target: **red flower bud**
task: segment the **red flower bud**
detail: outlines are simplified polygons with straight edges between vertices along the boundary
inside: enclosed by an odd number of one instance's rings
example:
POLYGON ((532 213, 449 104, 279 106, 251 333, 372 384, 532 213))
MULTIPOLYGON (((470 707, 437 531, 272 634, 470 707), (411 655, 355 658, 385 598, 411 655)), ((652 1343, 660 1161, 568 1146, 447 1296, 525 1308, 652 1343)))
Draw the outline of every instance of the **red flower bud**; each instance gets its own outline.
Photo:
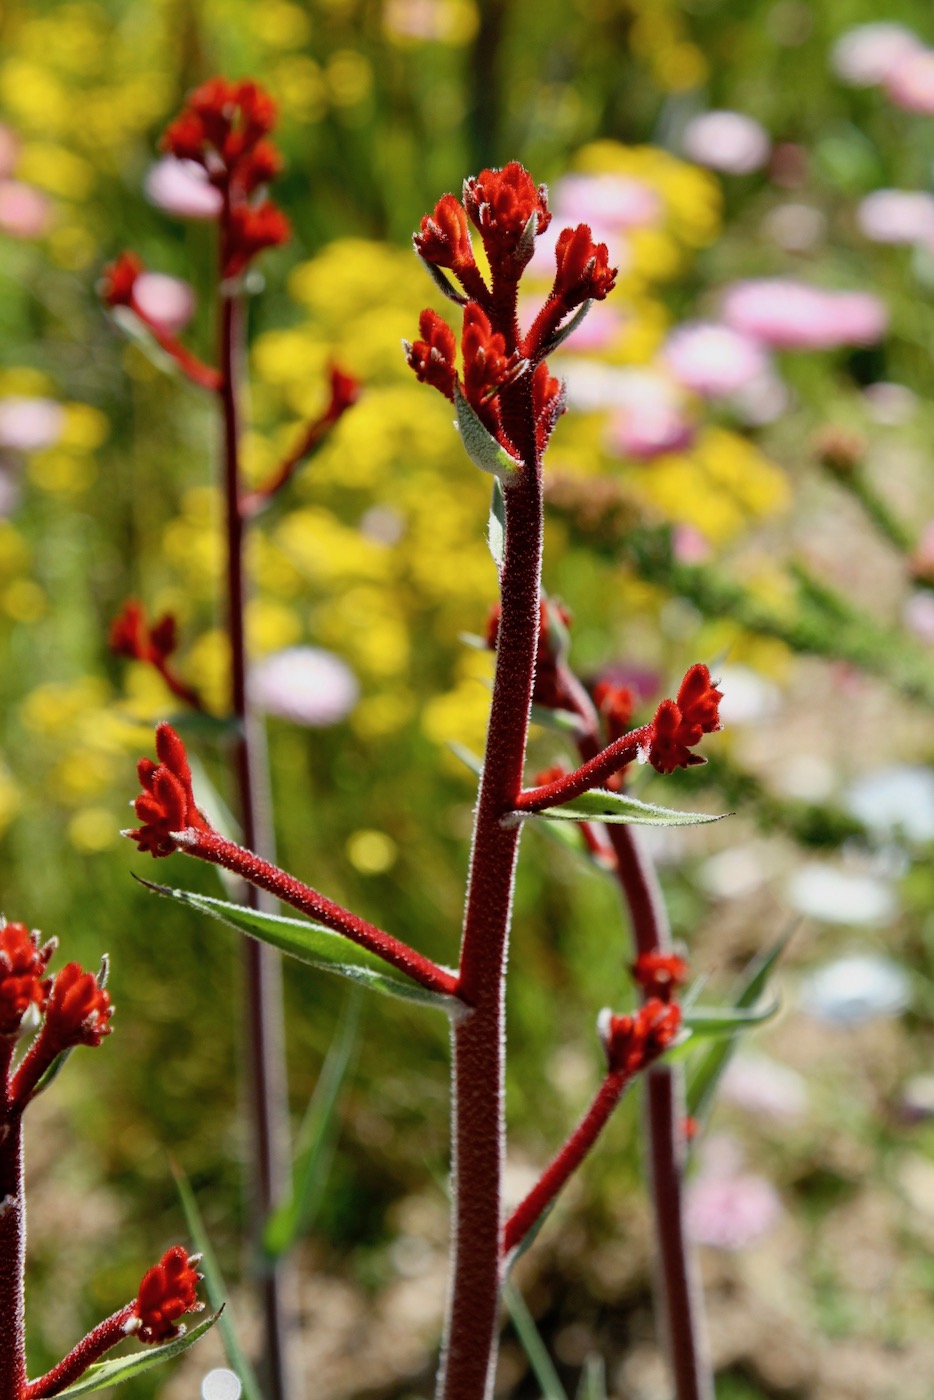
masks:
POLYGON ((613 288, 618 269, 608 266, 608 249, 604 243, 594 245, 590 227, 582 223, 574 229, 565 229, 559 236, 556 247, 557 270, 552 294, 561 298, 568 309, 579 305, 588 299, 604 299, 613 288))
POLYGON ((489 318, 476 302, 469 302, 464 310, 462 342, 464 392, 467 399, 490 431, 496 435, 499 428, 498 408, 490 402, 496 391, 514 378, 522 363, 517 355, 506 355, 504 335, 493 332, 489 318))
POLYGON ((49 1062, 58 1054, 77 1045, 99 1046, 103 1038, 111 1032, 110 1021, 113 1011, 109 994, 100 986, 96 975, 85 971, 76 963, 70 963, 59 972, 54 980, 46 1011, 45 1024, 41 1033, 42 1050, 49 1062))
POLYGON ((454 333, 442 318, 431 309, 425 309, 419 319, 419 328, 423 338, 415 343, 403 342, 407 363, 414 371, 419 381, 430 384, 452 401, 454 396, 456 340, 454 333))
POLYGON ((134 1315, 139 1324, 136 1334, 143 1343, 158 1343, 167 1341, 179 1334, 178 1321, 183 1315, 203 1310, 204 1304, 197 1299, 197 1285, 203 1276, 193 1267, 201 1256, 190 1256, 182 1246, 174 1246, 167 1251, 160 1262, 143 1275, 134 1305, 134 1315))
POLYGON ((278 172, 278 154, 272 160, 268 149, 259 154, 251 173, 249 158, 254 155, 261 140, 275 126, 276 110, 274 102, 264 90, 251 81, 233 82, 218 76, 207 81, 192 93, 185 108, 166 130, 162 143, 163 148, 179 158, 198 161, 220 185, 236 177, 246 191, 278 172))
POLYGON ((125 251, 112 263, 104 267, 99 288, 100 294, 105 303, 111 307, 132 305, 134 288, 137 279, 144 270, 142 260, 134 253, 125 251))
POLYGON ((593 698, 596 706, 605 723, 609 739, 612 741, 623 736, 629 729, 635 706, 635 698, 630 688, 613 684, 607 681, 601 681, 594 687, 593 698))
POLYGON ((332 363, 329 370, 330 386, 330 401, 325 415, 328 420, 334 422, 338 420, 344 412, 358 401, 361 390, 361 384, 354 376, 332 363))
POLYGON ((563 382, 549 374, 547 364, 543 361, 536 367, 533 377, 533 406, 539 450, 544 450, 558 420, 565 411, 566 407, 563 382))
POLYGON ((685 983, 687 976, 687 964, 684 959, 672 954, 650 953, 641 953, 631 968, 633 978, 643 989, 648 999, 654 998, 666 1003, 670 1002, 678 987, 685 983))
POLYGON ((417 252, 427 262, 435 266, 456 271, 475 264, 466 213, 460 202, 452 194, 446 194, 438 202, 432 215, 427 215, 422 218, 419 231, 413 235, 413 243, 417 252))
POLYGON ((147 623, 142 605, 136 599, 128 599, 121 611, 111 624, 109 635, 109 648, 115 655, 157 664, 173 653, 177 645, 177 623, 173 614, 166 614, 152 625, 147 623))
POLYGON ((45 1009, 53 980, 42 977, 56 945, 54 938, 40 947, 38 931, 28 931, 24 923, 0 923, 0 1036, 15 1036, 19 1032, 23 1016, 32 1004, 41 1012, 45 1009))
POLYGON ((533 212, 537 215, 536 234, 544 233, 552 218, 547 203, 547 190, 544 185, 536 187, 529 173, 517 162, 511 162, 501 169, 485 169, 477 176, 464 182, 464 202, 468 215, 480 233, 491 261, 502 271, 504 260, 513 259, 518 271, 531 259, 533 248, 522 246, 522 238, 533 212))
POLYGON ((148 851, 156 858, 170 855, 177 848, 172 834, 192 827, 208 831, 212 829, 194 803, 191 774, 183 742, 169 724, 163 722, 156 729, 156 748, 159 764, 143 757, 138 764, 138 775, 144 790, 135 801, 135 810, 142 823, 140 828, 122 833, 135 841, 141 850, 148 851))
POLYGON ((291 235, 291 226, 283 212, 268 199, 257 205, 238 204, 231 208, 228 225, 228 242, 224 273, 228 278, 237 275, 257 254, 265 249, 286 243, 291 235))
POLYGON ((601 1032, 609 1066, 612 1071, 622 1071, 628 1076, 632 1076, 648 1065, 669 1047, 677 1036, 681 1023, 681 1011, 678 1005, 653 998, 647 1001, 632 1015, 609 1015, 601 1022, 601 1032))
POLYGON ((704 734, 720 729, 718 707, 723 694, 711 683, 709 669, 699 662, 689 669, 682 682, 677 701, 666 699, 658 706, 653 724, 653 732, 648 754, 649 761, 660 773, 668 773, 679 767, 685 767, 706 762, 701 756, 690 752, 704 734))

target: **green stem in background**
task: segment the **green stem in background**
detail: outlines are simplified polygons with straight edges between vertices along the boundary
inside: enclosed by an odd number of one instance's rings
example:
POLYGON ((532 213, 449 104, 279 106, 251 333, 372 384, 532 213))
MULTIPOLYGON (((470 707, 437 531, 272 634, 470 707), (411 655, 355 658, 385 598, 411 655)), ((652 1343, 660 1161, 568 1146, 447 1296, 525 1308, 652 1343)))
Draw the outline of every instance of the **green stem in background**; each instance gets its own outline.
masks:
MULTIPOLYGON (((245 845, 268 860, 274 858, 274 840, 269 809, 264 736, 260 721, 251 712, 247 690, 247 660, 245 630, 245 535, 239 451, 239 390, 242 352, 241 302, 235 291, 224 285, 225 239, 221 239, 220 401, 223 419, 223 476, 226 513, 226 613, 231 659, 231 712, 239 727, 231 758, 245 845)), ((266 1219, 289 1188, 288 1112, 283 1038, 284 1016, 280 954, 250 939, 244 941, 245 1023, 252 1133, 251 1159, 255 1196, 253 1204, 255 1237, 259 1240, 266 1219)), ((285 1262, 277 1261, 265 1270, 261 1282, 264 1322, 264 1346, 269 1400, 288 1400, 295 1391, 293 1347, 284 1294, 285 1262)), ((253 908, 274 907, 274 902, 251 885, 244 896, 253 908)))

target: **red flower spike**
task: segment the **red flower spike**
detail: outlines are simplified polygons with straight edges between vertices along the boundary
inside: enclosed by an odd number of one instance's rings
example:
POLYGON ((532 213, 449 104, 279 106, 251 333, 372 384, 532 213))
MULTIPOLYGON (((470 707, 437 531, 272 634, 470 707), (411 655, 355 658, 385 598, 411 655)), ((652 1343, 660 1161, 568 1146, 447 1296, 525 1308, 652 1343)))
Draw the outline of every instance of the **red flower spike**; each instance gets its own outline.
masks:
POLYGON ((419 324, 422 339, 413 343, 402 341, 407 362, 414 371, 418 379, 435 387, 450 400, 454 398, 456 339, 454 333, 443 319, 430 308, 421 313, 419 324))
POLYGON ((133 296, 136 280, 144 270, 144 262, 134 253, 126 251, 119 255, 117 259, 103 269, 100 287, 100 294, 104 302, 109 306, 132 306, 133 296))
POLYGON ((672 1044, 678 1033, 681 1023, 681 1011, 678 1005, 653 998, 647 1001, 632 1015, 610 1015, 601 1027, 608 1062, 611 1072, 622 1072, 631 1077, 647 1066, 672 1044))
POLYGON ((608 247, 602 243, 594 245, 590 227, 582 223, 575 229, 565 229, 558 238, 556 249, 557 270, 552 295, 561 299, 568 310, 590 299, 603 300, 614 287, 618 269, 608 266, 608 247))
POLYGON ((413 236, 413 242, 416 252, 427 262, 435 266, 457 272, 474 265, 474 257, 470 237, 466 211, 453 194, 446 194, 438 202, 432 215, 427 215, 422 218, 419 230, 413 236))
POLYGON ((330 392, 330 401, 324 417, 330 422, 336 422, 346 410, 353 406, 360 398, 361 386, 359 379, 332 363, 329 370, 330 392))
POLYGON ((699 662, 688 670, 679 689, 677 702, 669 699, 662 701, 657 710, 652 727, 652 736, 648 753, 648 761, 661 773, 669 773, 678 767, 685 767, 706 762, 701 756, 690 752, 705 733, 715 732, 721 728, 718 709, 722 694, 711 682, 709 669, 699 662))
POLYGON ((54 980, 46 1011, 46 1017, 41 1036, 48 1061, 63 1051, 81 1045, 95 1047, 100 1045, 104 1037, 111 1033, 110 1021, 113 1011, 109 994, 100 986, 96 975, 85 971, 76 963, 70 963, 58 973, 54 980))
POLYGON ((495 271, 505 272, 511 262, 514 275, 526 265, 532 256, 533 246, 523 246, 523 236, 533 212, 537 215, 535 234, 542 234, 550 223, 551 216, 547 203, 547 190, 544 185, 536 187, 530 175, 519 162, 511 162, 501 169, 485 169, 477 176, 467 180, 464 185, 464 202, 467 214, 480 233, 495 271))
POLYGON ((621 737, 628 732, 635 707, 635 696, 629 687, 615 685, 607 681, 600 681, 594 688, 593 697, 595 705, 603 719, 611 742, 621 737))
POLYGON ((204 1304, 197 1299, 197 1285, 203 1277, 193 1266, 199 1261, 200 1256, 190 1256, 182 1246, 174 1246, 167 1251, 160 1262, 154 1266, 143 1276, 133 1308, 133 1317, 138 1320, 137 1336, 143 1343, 158 1343, 168 1341, 179 1334, 178 1321, 183 1315, 203 1310, 204 1304))
POLYGON ((496 435, 499 428, 498 406, 490 401, 497 390, 510 382, 516 375, 523 363, 517 355, 507 355, 504 336, 493 331, 488 317, 477 303, 469 302, 464 310, 462 342, 464 394, 488 429, 496 435))
POLYGON ((670 1002, 677 989, 686 981, 688 969, 686 961, 677 955, 656 953, 641 953, 631 968, 633 978, 642 988, 647 999, 656 999, 666 1003, 670 1002))
POLYGON ((52 939, 40 947, 38 931, 29 931, 23 923, 0 924, 0 1036, 15 1036, 19 1034, 23 1017, 30 1006, 35 1005, 40 1013, 45 1009, 53 979, 42 977, 56 946, 56 940, 52 939))
POLYGON ((123 834, 136 841, 141 851, 148 851, 156 858, 169 855, 178 847, 171 833, 193 828, 208 831, 213 830, 195 805, 192 789, 191 773, 183 743, 169 724, 161 723, 156 730, 157 765, 147 758, 140 759, 137 770, 140 782, 144 790, 133 805, 142 825, 123 834))
POLYGON ((164 133, 162 148, 181 159, 194 160, 203 166, 217 183, 222 185, 236 179, 246 192, 262 181, 263 171, 274 173, 268 149, 257 155, 251 183, 250 158, 255 155, 260 142, 276 125, 276 106, 266 92, 251 81, 235 82, 215 76, 193 92, 186 107, 164 133))
POLYGON ((227 254, 224 267, 224 276, 231 277, 237 275, 258 253, 268 248, 281 245, 287 242, 291 235, 291 227, 287 218, 271 201, 267 200, 255 206, 240 204, 231 207, 227 233, 227 254))
POLYGON ((166 614, 151 626, 147 623, 142 606, 136 599, 128 599, 119 615, 111 623, 109 635, 109 647, 114 654, 132 659, 158 664, 168 658, 177 648, 177 623, 173 614, 166 614))

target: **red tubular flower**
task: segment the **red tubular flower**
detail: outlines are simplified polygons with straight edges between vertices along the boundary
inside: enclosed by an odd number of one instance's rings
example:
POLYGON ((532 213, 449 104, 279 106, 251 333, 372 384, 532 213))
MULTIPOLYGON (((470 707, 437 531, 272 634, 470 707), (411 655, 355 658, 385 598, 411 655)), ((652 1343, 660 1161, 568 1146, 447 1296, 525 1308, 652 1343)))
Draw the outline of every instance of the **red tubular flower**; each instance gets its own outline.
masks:
POLYGON ((677 989, 686 981, 688 968, 686 961, 677 955, 656 953, 641 953, 631 968, 633 979, 642 987, 647 999, 656 999, 669 1004, 677 989))
POLYGON ((136 1334, 143 1343, 159 1343, 169 1340, 179 1334, 178 1321, 183 1315, 203 1310, 204 1304, 197 1299, 197 1285, 203 1277, 194 1267, 201 1256, 190 1256, 182 1246, 174 1246, 167 1251, 159 1263, 151 1268, 143 1277, 133 1309, 139 1324, 136 1334))
POLYGON ((601 680, 594 688, 593 697, 596 707, 604 721, 609 739, 613 741, 621 737, 628 732, 635 707, 635 696, 630 688, 601 680))
POLYGON ((590 227, 582 223, 574 229, 565 229, 559 236, 556 247, 557 270, 552 295, 561 298, 566 309, 571 309, 590 299, 603 300, 614 287, 618 269, 608 265, 608 248, 604 243, 594 244, 590 227))
POLYGON ((463 330, 461 343, 463 360, 463 384, 465 396, 491 433, 497 435, 500 425, 498 405, 493 401, 496 391, 513 380, 524 365, 517 355, 507 355, 504 336, 494 331, 485 312, 473 301, 464 308, 463 330))
POLYGON ((104 302, 111 307, 122 306, 132 306, 136 280, 144 270, 144 263, 134 252, 123 251, 113 263, 109 264, 103 269, 99 292, 104 302))
POLYGON ((192 789, 191 774, 183 742, 169 724, 163 722, 156 729, 156 750, 159 764, 143 757, 138 764, 138 775, 144 790, 134 803, 135 810, 142 823, 140 829, 126 830, 123 834, 136 841, 141 851, 148 851, 156 858, 170 855, 177 847, 172 833, 192 828, 208 831, 213 830, 195 805, 192 789))
POLYGON ((70 963, 59 972, 54 980, 46 1011, 46 1019, 40 1038, 45 1059, 51 1062, 55 1055, 78 1045, 99 1046, 104 1037, 111 1033, 110 1021, 113 1011, 109 994, 101 987, 95 974, 85 971, 76 963, 70 963))
POLYGON ((501 169, 485 169, 478 176, 468 179, 464 185, 464 202, 467 214, 480 233, 495 271, 505 272, 511 263, 514 274, 520 271, 531 258, 534 247, 522 245, 523 235, 533 213, 537 216, 535 234, 542 234, 550 223, 551 216, 547 203, 547 189, 544 185, 536 187, 530 175, 519 162, 511 162, 501 169))
POLYGON ((40 1013, 45 1009, 52 984, 52 978, 44 978, 43 974, 56 946, 56 940, 52 939, 40 946, 38 931, 29 931, 23 923, 0 923, 0 1036, 15 1036, 19 1033, 23 1017, 29 1007, 35 1005, 40 1013))
POLYGON ((287 218, 278 207, 267 199, 258 205, 238 204, 230 209, 227 233, 227 251, 223 274, 228 277, 236 276, 260 251, 286 243, 291 235, 291 227, 287 218))
POLYGON ((419 324, 422 339, 413 343, 402 341, 407 362, 414 371, 419 381, 430 384, 452 401, 454 396, 456 340, 454 333, 442 318, 430 308, 421 313, 419 324))
POLYGON ((356 377, 340 368, 337 364, 331 363, 329 371, 330 400, 324 416, 329 423, 335 422, 351 407, 358 401, 361 390, 361 383, 356 377))
POLYGON ((685 767, 706 762, 701 756, 690 752, 705 733, 715 732, 721 728, 718 709, 722 694, 711 682, 709 668, 698 662, 688 670, 679 689, 677 701, 666 699, 658 706, 652 728, 652 737, 648 754, 649 761, 660 773, 669 773, 678 767, 685 767))
MULTIPOLYGON (((217 183, 222 184, 239 175, 246 182, 245 159, 253 154, 261 141, 276 125, 276 107, 270 96, 252 81, 236 82, 215 76, 192 93, 185 108, 166 130, 162 142, 163 149, 181 159, 191 159, 204 166, 217 183)), ((268 164, 268 151, 259 156, 259 165, 268 164)))
POLYGON ((413 236, 413 243, 417 253, 427 262, 437 267, 457 271, 474 266, 474 258, 469 231, 466 210, 453 194, 446 194, 438 202, 433 213, 422 218, 419 230, 413 236))
POLYGON ((652 998, 644 1003, 633 1015, 609 1015, 601 1025, 601 1033, 610 1069, 615 1072, 622 1071, 628 1076, 634 1075, 649 1064, 671 1045, 678 1033, 681 1023, 681 1013, 679 1005, 652 998))
POLYGON ((151 626, 147 623, 142 605, 135 599, 128 599, 121 611, 111 624, 109 635, 109 649, 116 655, 159 665, 175 651, 177 644, 177 623, 173 614, 166 614, 151 626))
POLYGON ((540 452, 544 450, 560 416, 565 412, 566 406, 563 382, 550 375, 547 365, 543 360, 536 368, 533 377, 533 408, 536 425, 536 434, 540 452))

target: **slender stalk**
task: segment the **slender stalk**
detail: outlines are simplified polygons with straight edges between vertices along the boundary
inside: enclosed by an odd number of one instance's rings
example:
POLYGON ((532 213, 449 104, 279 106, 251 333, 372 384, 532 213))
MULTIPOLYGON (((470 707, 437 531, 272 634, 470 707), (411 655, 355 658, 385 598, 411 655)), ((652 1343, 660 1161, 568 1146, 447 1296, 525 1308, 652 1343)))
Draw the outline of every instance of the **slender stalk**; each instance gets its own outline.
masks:
POLYGON ((23 1172, 22 1115, 10 1104, 9 1077, 15 1042, 13 1037, 1 1037, 0 1042, 0 1082, 2 1097, 0 1108, 0 1400, 21 1400, 26 1383, 25 1332, 25 1295, 24 1291, 26 1226, 23 1172))
MULTIPOLYGON (((453 1203, 452 1274, 437 1396, 442 1400, 485 1400, 492 1392, 496 1356, 501 1250, 501 1181, 504 1150, 504 987, 514 878, 520 827, 503 823, 521 790, 538 639, 542 535, 541 467, 535 439, 531 386, 521 381, 503 394, 503 411, 510 437, 521 453, 524 466, 519 480, 506 491, 506 544, 501 579, 501 613, 491 711, 475 821, 461 952, 459 991, 473 1011, 453 1028, 453 1203)), ((514 345, 515 299, 501 313, 499 328, 509 330, 514 345)))
MULTIPOLYGON (((239 400, 241 344, 241 305, 238 296, 222 284, 226 250, 221 239, 220 399, 223 419, 223 469, 227 535, 226 612, 231 654, 231 709, 239 728, 233 746, 232 765, 237 787, 240 820, 246 845, 266 857, 272 857, 274 844, 266 792, 265 765, 257 761, 262 745, 261 730, 248 704, 245 631, 244 522, 239 454, 239 400)), ((288 1188, 289 1160, 286 1080, 282 1036, 284 1019, 281 962, 278 952, 253 940, 244 941, 245 1019, 252 1120, 252 1153, 255 1185, 254 1226, 257 1237, 267 1216, 288 1188)), ((268 1391, 271 1400, 287 1400, 294 1387, 294 1364, 283 1294, 284 1262, 270 1266, 262 1280, 268 1391)), ((250 886, 246 897, 251 906, 260 908, 261 895, 250 886)))
MULTIPOLYGON (((109 1350, 126 1340, 135 1316, 135 1306, 131 1302, 98 1325, 79 1342, 66 1357, 42 1377, 27 1384, 24 1389, 22 1400, 44 1400, 57 1394, 83 1375, 85 1371, 109 1350)), ((135 1325, 139 1325, 137 1317, 135 1325)))

